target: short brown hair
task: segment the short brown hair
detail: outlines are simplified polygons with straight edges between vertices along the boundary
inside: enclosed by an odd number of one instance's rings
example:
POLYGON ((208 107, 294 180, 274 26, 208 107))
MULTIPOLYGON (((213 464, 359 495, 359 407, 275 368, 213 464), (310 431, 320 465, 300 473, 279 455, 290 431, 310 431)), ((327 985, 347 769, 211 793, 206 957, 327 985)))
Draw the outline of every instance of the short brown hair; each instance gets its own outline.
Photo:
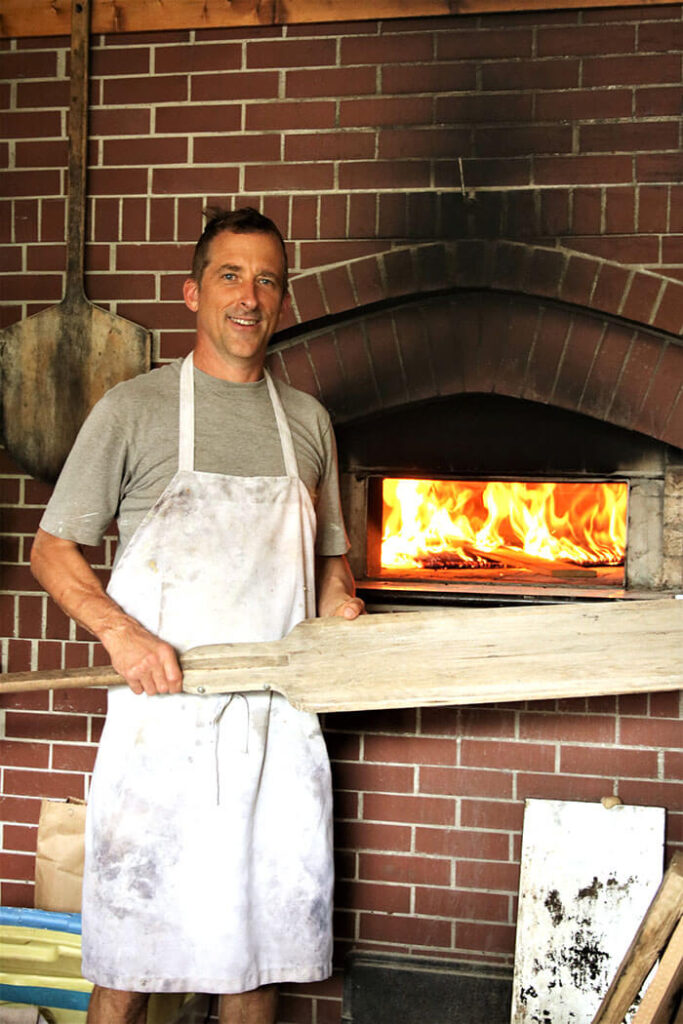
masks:
POLYGON ((210 207, 204 210, 204 214, 208 219, 203 231, 195 247, 192 264, 191 277, 200 285, 203 273, 209 262, 209 250, 211 243, 216 236, 224 231, 228 231, 238 234, 245 233, 266 233, 275 236, 281 244, 284 265, 283 294, 287 292, 288 280, 288 262, 284 239, 276 223, 250 206, 232 210, 219 207, 210 207))

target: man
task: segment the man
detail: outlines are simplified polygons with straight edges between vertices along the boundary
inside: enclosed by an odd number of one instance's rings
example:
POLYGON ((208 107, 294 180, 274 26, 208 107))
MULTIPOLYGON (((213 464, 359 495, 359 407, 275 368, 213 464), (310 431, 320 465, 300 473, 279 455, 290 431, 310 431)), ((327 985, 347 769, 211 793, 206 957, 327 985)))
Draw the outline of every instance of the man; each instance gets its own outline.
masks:
POLYGON ((281 696, 262 693, 200 697, 182 694, 178 653, 199 644, 271 640, 283 636, 301 619, 319 614, 355 618, 363 611, 345 557, 347 544, 339 508, 336 463, 329 417, 314 399, 271 379, 264 369, 266 349, 287 298, 287 265, 283 238, 273 222, 250 209, 214 212, 196 247, 191 277, 184 284, 184 302, 196 315, 196 342, 192 355, 111 389, 89 416, 60 477, 32 548, 34 576, 67 612, 101 641, 128 687, 113 687, 89 800, 83 904, 83 973, 95 983, 88 1024, 142 1024, 151 991, 222 992, 220 1024, 273 1024, 278 981, 319 981, 331 971, 331 794, 327 756, 316 716, 297 712, 281 696), (97 544, 115 514, 121 542, 106 594, 78 546, 97 544))

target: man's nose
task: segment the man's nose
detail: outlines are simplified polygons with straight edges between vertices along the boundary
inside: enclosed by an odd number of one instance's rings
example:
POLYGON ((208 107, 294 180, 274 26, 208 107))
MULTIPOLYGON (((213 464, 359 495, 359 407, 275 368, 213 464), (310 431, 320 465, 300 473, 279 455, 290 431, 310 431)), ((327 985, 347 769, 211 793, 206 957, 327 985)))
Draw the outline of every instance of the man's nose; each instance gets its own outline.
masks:
POLYGON ((258 302, 254 282, 245 279, 242 283, 240 295, 240 303, 244 308, 253 309, 257 306, 258 302))

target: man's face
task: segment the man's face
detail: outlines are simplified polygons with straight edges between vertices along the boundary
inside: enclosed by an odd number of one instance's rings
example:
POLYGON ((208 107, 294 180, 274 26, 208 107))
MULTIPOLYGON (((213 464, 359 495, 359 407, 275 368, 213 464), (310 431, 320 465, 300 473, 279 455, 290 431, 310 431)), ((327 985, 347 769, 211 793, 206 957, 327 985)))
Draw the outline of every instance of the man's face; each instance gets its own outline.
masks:
POLYGON ((225 230, 214 238, 209 249, 209 259, 199 283, 189 278, 185 283, 183 292, 186 305, 196 314, 197 338, 194 354, 195 365, 211 375, 238 382, 252 381, 261 378, 267 345, 277 327, 285 296, 283 292, 284 260, 279 240, 271 234, 260 232, 238 234, 225 230))

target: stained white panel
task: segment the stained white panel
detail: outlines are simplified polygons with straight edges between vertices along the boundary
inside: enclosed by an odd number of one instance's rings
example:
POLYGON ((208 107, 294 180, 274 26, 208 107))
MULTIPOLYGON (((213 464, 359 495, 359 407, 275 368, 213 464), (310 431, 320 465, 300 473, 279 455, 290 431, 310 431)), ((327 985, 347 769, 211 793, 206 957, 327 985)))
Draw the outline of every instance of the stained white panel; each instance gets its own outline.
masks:
POLYGON ((525 807, 511 1024, 589 1024, 660 883, 662 877, 665 809, 618 805, 608 810, 599 803, 528 800, 525 807))

